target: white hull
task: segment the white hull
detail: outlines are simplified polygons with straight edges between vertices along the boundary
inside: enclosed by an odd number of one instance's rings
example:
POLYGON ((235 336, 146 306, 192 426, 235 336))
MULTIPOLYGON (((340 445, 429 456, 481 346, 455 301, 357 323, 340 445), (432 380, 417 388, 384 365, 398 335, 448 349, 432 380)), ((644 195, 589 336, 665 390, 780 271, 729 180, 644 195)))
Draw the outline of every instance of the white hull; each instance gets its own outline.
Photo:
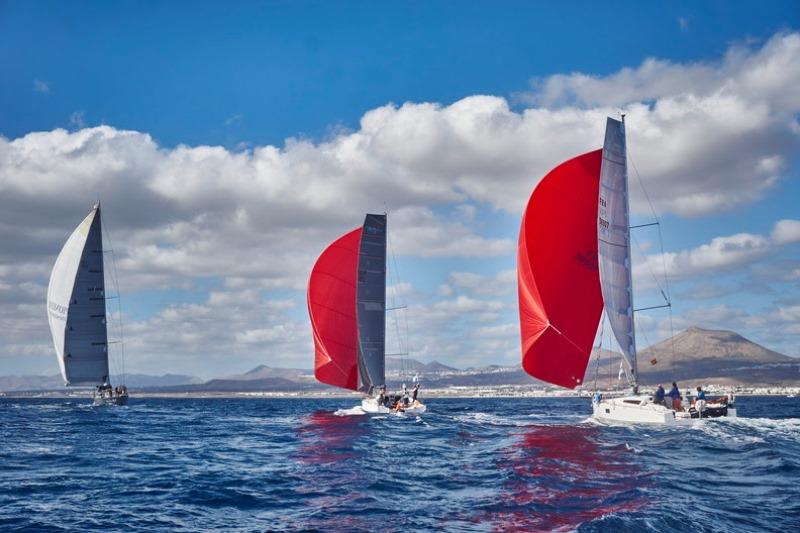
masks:
POLYGON ((416 400, 404 408, 396 410, 378 404, 377 398, 366 398, 362 400, 361 409, 368 414, 387 414, 391 413, 415 415, 425 414, 427 407, 418 400, 416 400))
POLYGON ((361 407, 364 412, 370 414, 387 414, 391 412, 391 410, 383 405, 379 405, 376 398, 364 398, 361 403, 361 407))
POLYGON ((593 417, 598 420, 610 422, 672 425, 691 425, 693 421, 701 418, 718 417, 736 418, 736 410, 733 406, 727 407, 726 414, 716 414, 716 409, 723 407, 708 403, 701 414, 693 413, 688 410, 677 411, 662 405, 655 404, 650 397, 642 395, 608 399, 593 402, 593 417))

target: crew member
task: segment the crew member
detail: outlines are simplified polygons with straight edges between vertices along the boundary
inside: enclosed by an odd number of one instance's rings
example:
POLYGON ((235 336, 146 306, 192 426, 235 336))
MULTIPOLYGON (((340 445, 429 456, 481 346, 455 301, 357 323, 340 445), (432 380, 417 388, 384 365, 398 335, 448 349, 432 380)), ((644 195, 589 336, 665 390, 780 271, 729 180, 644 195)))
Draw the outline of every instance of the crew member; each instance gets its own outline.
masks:
POLYGON ((701 386, 699 386, 695 389, 697 390, 696 399, 699 400, 705 400, 706 398, 704 391, 703 391, 701 386))
POLYGON ((677 411, 682 409, 681 404, 682 397, 681 396, 676 382, 672 382, 672 389, 667 394, 671 399, 672 409, 677 411))
POLYGON ((658 405, 662 405, 666 406, 665 399, 665 391, 662 385, 659 384, 654 394, 654 403, 658 405))

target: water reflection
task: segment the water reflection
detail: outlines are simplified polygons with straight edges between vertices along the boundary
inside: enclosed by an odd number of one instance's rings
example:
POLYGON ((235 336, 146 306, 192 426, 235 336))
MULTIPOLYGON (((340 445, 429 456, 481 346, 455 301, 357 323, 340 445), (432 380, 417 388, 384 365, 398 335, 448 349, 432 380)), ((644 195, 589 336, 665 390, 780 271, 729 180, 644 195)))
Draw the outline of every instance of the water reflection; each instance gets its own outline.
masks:
POLYGON ((497 466, 504 478, 500 500, 488 510, 488 519, 498 531, 539 531, 570 530, 585 522, 613 513, 635 511, 647 504, 641 487, 648 482, 648 476, 642 474, 633 457, 633 451, 624 445, 605 446, 600 443, 601 429, 593 426, 544 425, 528 427, 514 435, 513 444, 502 452, 497 466))
POLYGON ((368 525, 363 519, 352 513, 371 499, 363 492, 364 486, 360 473, 359 461, 364 457, 363 444, 358 441, 365 438, 368 432, 365 425, 368 419, 361 416, 337 416, 329 412, 317 411, 302 420, 296 431, 298 443, 294 459, 299 468, 297 474, 302 480, 295 492, 307 510, 302 525, 302 529, 337 530, 347 530, 354 531, 367 529, 368 525))
POLYGON ((368 419, 362 416, 338 416, 326 411, 316 411, 303 419, 296 432, 299 443, 296 455, 296 461, 307 464, 327 464, 355 459, 358 455, 353 447, 359 438, 367 434, 364 424, 368 419))

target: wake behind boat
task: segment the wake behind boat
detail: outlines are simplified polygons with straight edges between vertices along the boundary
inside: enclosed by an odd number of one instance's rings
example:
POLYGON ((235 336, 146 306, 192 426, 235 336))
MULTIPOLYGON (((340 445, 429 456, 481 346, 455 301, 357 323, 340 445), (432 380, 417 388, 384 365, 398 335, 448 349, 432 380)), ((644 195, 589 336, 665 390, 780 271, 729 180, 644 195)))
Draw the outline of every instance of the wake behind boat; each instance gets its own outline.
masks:
POLYGON ((363 226, 352 230, 335 241, 322 252, 312 269, 308 285, 308 306, 315 348, 315 378, 322 383, 364 393, 360 408, 364 413, 375 414, 392 412, 418 414, 425 412, 426 408, 417 398, 418 384, 411 396, 405 389, 401 395, 386 394, 385 363, 386 277, 387 215, 367 214, 363 226))
POLYGON ((534 190, 524 213, 519 238, 518 263, 518 284, 523 368, 535 378, 568 388, 575 388, 582 385, 603 309, 608 318, 622 356, 622 368, 632 389, 632 395, 622 398, 604 398, 597 393, 593 399, 593 416, 598 419, 621 422, 674 424, 690 422, 692 418, 736 416, 732 395, 713 401, 704 399, 700 394, 694 403, 683 399, 676 387, 677 398, 669 404, 662 398, 640 394, 636 355, 630 240, 627 157, 624 122, 608 118, 603 148, 574 158, 561 164, 545 176, 534 190))
POLYGON ((50 277, 47 296, 48 320, 61 373, 67 387, 95 387, 93 403, 97 405, 113 404, 124 405, 129 400, 125 385, 113 388, 110 382, 104 264, 100 205, 99 201, 69 237, 57 258, 50 277))

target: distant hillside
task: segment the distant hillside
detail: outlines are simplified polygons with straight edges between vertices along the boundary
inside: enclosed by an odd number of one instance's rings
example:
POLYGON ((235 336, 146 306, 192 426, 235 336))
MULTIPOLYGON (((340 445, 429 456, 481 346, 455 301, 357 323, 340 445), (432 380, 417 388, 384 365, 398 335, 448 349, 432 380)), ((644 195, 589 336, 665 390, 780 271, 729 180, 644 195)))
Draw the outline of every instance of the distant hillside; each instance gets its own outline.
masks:
POLYGON ((457 368, 445 365, 437 361, 433 361, 429 363, 423 363, 414 359, 405 359, 397 357, 386 357, 386 371, 388 375, 408 373, 412 374, 417 373, 422 374, 435 373, 459 372, 457 368))
POLYGON ((292 380, 297 380, 314 379, 314 374, 313 370, 309 369, 281 368, 275 368, 264 365, 260 365, 243 374, 239 374, 228 376, 223 379, 230 380, 239 380, 243 381, 264 379, 273 378, 282 378, 292 380))
MULTIPOLYGON (((0 376, 0 391, 8 392, 13 391, 56 390, 65 389, 61 374, 47 376, 26 375, 20 376, 0 376)), ((125 384, 132 389, 138 389, 156 387, 188 385, 202 383, 201 379, 193 376, 172 374, 167 374, 160 376, 155 376, 140 374, 125 374, 125 384)), ((112 376, 112 383, 116 385, 122 382, 119 376, 112 376)))
MULTIPOLYGON (((638 357, 638 366, 642 383, 648 385, 684 380, 697 380, 706 383, 752 384, 796 384, 800 379, 800 359, 789 357, 761 346, 732 331, 706 329, 693 327, 641 351, 638 357)), ((615 380, 619 367, 619 355, 604 351, 599 360, 593 357, 587 370, 585 381, 592 382, 598 369, 600 378, 608 381, 610 375, 615 380)))
MULTIPOLYGON (((645 387, 673 381, 709 384, 778 385, 797 385, 800 381, 800 359, 788 357, 759 345, 731 331, 710 330, 693 327, 640 352, 638 360, 641 382, 645 387)), ((178 375, 150 376, 133 374, 126 376, 129 388, 161 392, 300 392, 331 391, 335 389, 315 381, 312 369, 277 368, 260 365, 247 372, 202 382, 196 377, 178 375)), ((412 359, 389 357, 386 362, 388 387, 395 390, 404 382, 411 387, 411 376, 418 374, 425 388, 470 387, 516 385, 556 387, 536 380, 525 373, 520 365, 458 369, 435 361, 425 363, 412 359)), ((620 355, 614 352, 601 350, 592 355, 584 380, 585 387, 590 388, 597 378, 599 386, 617 386, 620 355)), ((0 376, 0 391, 47 390, 63 389, 61 378, 56 376, 0 376)))

